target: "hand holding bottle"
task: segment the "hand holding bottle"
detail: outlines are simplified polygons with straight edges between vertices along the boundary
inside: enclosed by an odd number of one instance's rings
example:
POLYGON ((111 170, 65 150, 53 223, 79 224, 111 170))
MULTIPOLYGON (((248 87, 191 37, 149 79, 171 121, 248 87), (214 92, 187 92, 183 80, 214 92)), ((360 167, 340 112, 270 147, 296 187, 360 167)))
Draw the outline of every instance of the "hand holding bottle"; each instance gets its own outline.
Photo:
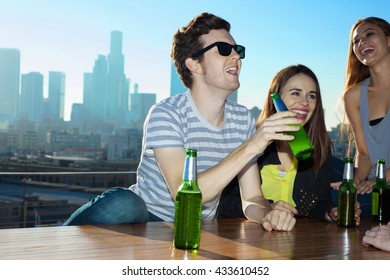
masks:
MULTIPOLYGON (((357 201, 356 203, 355 212, 356 226, 360 225, 361 219, 361 207, 359 202, 357 201)), ((328 214, 330 219, 331 219, 331 222, 336 221, 337 221, 338 217, 338 207, 334 207, 326 214, 328 214)))
POLYGON ((249 138, 248 143, 251 143, 256 150, 254 154, 259 154, 263 152, 267 147, 271 143, 276 140, 283 141, 290 141, 294 139, 294 136, 283 133, 286 132, 290 132, 299 130, 299 126, 300 122, 296 117, 295 119, 296 114, 292 112, 287 111, 287 112, 276 113, 271 116, 263 121, 254 134, 249 138))
MULTIPOLYGON (((290 132, 286 132, 286 134, 294 135, 294 138, 288 142, 294 156, 296 158, 299 160, 303 160, 307 159, 311 157, 314 149, 312 145, 309 137, 303 126, 299 123, 299 130, 290 132)), ((284 112, 289 110, 278 93, 272 93, 271 96, 275 107, 278 112, 284 112)))

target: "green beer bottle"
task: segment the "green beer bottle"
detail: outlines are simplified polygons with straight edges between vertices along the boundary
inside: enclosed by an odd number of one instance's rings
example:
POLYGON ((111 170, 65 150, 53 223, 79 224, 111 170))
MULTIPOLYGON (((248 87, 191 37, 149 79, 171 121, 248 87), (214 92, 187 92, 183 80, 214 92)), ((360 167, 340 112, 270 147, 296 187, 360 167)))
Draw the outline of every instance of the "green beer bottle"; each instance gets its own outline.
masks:
POLYGON ((344 227, 352 227, 356 226, 356 220, 355 215, 357 199, 357 190, 353 178, 353 158, 345 158, 345 163, 343 176, 343 180, 339 188, 338 193, 338 216, 337 225, 344 227))
POLYGON ((377 162, 376 174, 376 178, 375 183, 373 187, 372 194, 372 220, 375 222, 384 223, 388 223, 390 220, 390 190, 386 180, 385 171, 385 160, 379 159, 377 162))
MULTIPOLYGON (((303 126, 299 123, 300 130, 296 131, 286 132, 284 133, 294 136, 294 139, 288 142, 291 149, 295 157, 299 160, 304 160, 312 157, 313 147, 309 138, 303 126)), ((288 111, 287 107, 278 93, 272 93, 271 96, 275 107, 278 112, 288 111)))
POLYGON ((202 217, 202 195, 197 183, 197 150, 193 149, 187 149, 185 163, 184 167, 182 184, 178 190, 176 197, 174 233, 174 247, 181 249, 198 249, 200 245, 201 215, 202 217))

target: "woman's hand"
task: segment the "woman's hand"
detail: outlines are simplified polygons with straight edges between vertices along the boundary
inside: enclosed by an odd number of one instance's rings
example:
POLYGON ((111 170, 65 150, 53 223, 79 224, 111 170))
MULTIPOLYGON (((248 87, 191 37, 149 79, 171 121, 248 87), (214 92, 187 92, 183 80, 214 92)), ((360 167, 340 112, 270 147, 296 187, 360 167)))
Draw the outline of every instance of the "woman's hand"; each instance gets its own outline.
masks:
MULTIPOLYGON (((355 214, 356 224, 357 226, 360 225, 361 219, 361 207, 359 202, 356 203, 355 214)), ((327 214, 328 214, 331 221, 337 221, 338 217, 338 211, 337 207, 333 207, 327 214)))
POLYGON ((342 182, 343 181, 340 181, 336 182, 331 182, 330 186, 332 186, 330 187, 336 190, 338 190, 342 182))
POLYGON ((270 231, 274 230, 283 231, 290 231, 294 228, 296 221, 296 220, 293 215, 286 211, 282 210, 272 210, 265 216, 261 222, 262 225, 265 230, 270 231))
POLYGON ((367 180, 361 181, 362 182, 356 184, 356 187, 359 194, 367 194, 372 192, 372 189, 375 182, 375 179, 369 179, 371 180, 367 180))
POLYGON ((298 214, 298 210, 290 204, 286 202, 282 201, 279 201, 275 203, 271 203, 271 206, 273 210, 278 210, 285 211, 289 213, 294 216, 298 214))
MULTIPOLYGON (((372 188, 375 182, 375 180, 365 180, 358 183, 356 183, 356 188, 358 193, 361 194, 370 193, 372 192, 372 188)), ((330 187, 336 190, 338 190, 342 182, 343 181, 338 181, 340 182, 331 182, 330 187)))
POLYGON ((330 222, 336 222, 338 218, 338 214, 337 210, 338 211, 337 207, 335 207, 333 208, 326 213, 325 219, 330 222))

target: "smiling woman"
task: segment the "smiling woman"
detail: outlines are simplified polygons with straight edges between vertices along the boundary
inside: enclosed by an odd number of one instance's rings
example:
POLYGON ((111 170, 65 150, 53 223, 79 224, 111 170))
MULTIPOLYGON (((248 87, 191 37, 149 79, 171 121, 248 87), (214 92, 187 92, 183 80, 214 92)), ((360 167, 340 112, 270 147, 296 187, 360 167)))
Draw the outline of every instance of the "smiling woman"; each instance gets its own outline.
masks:
POLYGON ((345 112, 350 124, 350 148, 354 140, 357 152, 356 155, 356 164, 357 168, 354 179, 359 193, 363 194, 369 192, 371 192, 376 169, 376 163, 378 159, 384 159, 386 162, 386 173, 387 181, 390 182, 390 129, 390 80, 390 25, 386 20, 375 17, 366 18, 358 20, 351 29, 346 76, 345 91, 343 95, 345 104, 345 112))
MULTIPOLYGON (((320 86, 316 75, 307 67, 303 65, 293 65, 283 69, 276 74, 272 81, 267 94, 264 108, 257 122, 257 126, 261 125, 266 119, 276 113, 276 108, 271 97, 274 92, 279 92, 288 109, 295 112, 305 128, 314 147, 313 156, 308 159, 298 161, 294 156, 287 142, 276 141, 270 145, 258 159, 258 165, 261 178, 261 188, 265 197, 272 202, 272 208, 287 211, 293 215, 313 217, 331 222, 337 220, 337 209, 331 199, 330 183, 332 170, 331 143, 329 136, 326 131, 320 86)), ((223 192, 220 203, 219 213, 220 217, 232 217, 242 216, 239 191, 237 185, 237 181, 233 180, 223 192), (236 206, 233 210, 231 205, 236 206)))

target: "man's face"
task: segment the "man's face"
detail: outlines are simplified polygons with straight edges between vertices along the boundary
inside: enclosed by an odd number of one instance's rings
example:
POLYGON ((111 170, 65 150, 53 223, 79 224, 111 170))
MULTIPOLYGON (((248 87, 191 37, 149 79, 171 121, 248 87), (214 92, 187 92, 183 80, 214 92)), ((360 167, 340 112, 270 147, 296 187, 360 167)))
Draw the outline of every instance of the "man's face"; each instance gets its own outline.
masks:
MULTIPOLYGON (((221 91, 226 92, 228 95, 232 92, 239 88, 239 75, 241 67, 241 63, 240 55, 232 48, 230 55, 224 56, 220 54, 217 46, 215 46, 203 54, 204 57, 201 63, 201 74, 198 81, 199 82, 216 92, 221 91)), ((204 43, 204 47, 208 46, 216 42, 225 42, 234 45, 236 44, 230 33, 225 30, 211 30, 208 34, 201 36, 204 43)))

